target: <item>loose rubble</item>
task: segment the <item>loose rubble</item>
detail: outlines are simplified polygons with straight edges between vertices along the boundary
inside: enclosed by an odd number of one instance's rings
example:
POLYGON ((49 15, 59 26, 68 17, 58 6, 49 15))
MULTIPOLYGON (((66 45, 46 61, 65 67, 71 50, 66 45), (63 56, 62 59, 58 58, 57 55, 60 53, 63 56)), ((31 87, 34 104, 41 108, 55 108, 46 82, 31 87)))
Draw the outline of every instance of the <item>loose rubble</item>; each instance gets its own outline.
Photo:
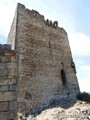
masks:
POLYGON ((34 116, 35 115, 31 115, 24 119, 24 117, 20 120, 90 120, 90 104, 85 102, 78 101, 73 105, 70 106, 72 107, 64 108, 63 108, 59 106, 49 108, 43 111, 38 115, 34 116))

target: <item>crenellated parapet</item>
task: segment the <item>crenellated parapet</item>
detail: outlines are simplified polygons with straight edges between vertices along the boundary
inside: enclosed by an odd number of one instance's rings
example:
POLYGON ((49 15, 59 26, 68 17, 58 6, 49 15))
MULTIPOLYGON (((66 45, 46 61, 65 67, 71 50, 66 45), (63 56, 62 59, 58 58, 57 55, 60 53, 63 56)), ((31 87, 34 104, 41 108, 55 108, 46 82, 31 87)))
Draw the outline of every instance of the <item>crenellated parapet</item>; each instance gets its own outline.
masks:
POLYGON ((42 15, 37 11, 32 9, 32 10, 27 9, 25 6, 19 3, 18 2, 18 6, 17 10, 20 12, 19 10, 24 11, 22 12, 30 16, 32 18, 30 19, 35 19, 35 17, 37 21, 41 22, 42 21, 41 25, 43 23, 44 23, 49 26, 52 26, 52 28, 57 28, 58 26, 58 21, 51 22, 53 21, 48 19, 45 20, 45 17, 42 15))
POLYGON ((53 21, 48 19, 46 20, 45 21, 46 25, 51 26, 55 28, 59 27, 58 26, 58 21, 51 22, 53 21))

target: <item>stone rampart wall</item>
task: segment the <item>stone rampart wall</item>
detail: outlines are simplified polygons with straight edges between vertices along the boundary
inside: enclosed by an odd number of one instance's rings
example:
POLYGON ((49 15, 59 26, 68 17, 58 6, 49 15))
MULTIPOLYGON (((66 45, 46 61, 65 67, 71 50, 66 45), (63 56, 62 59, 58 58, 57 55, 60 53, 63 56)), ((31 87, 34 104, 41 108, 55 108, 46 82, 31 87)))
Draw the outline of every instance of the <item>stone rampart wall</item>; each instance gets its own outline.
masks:
POLYGON ((0 120, 17 120, 17 95, 16 91, 17 85, 17 64, 16 53, 13 49, 12 51, 10 45, 0 45, 0 120))

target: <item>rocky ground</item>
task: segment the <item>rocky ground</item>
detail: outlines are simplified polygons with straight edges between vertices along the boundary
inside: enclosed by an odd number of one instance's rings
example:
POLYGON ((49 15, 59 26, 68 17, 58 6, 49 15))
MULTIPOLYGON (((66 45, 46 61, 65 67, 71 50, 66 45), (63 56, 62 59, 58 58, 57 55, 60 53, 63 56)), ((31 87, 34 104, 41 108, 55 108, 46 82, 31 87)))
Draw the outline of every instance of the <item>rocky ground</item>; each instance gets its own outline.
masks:
POLYGON ((53 106, 43 111, 39 114, 35 116, 31 115, 30 116, 26 118, 22 118, 21 120, 90 120, 90 104, 85 102, 79 101, 75 102, 77 103, 71 104, 72 105, 65 107, 66 106, 62 107, 58 106, 60 105, 56 106, 53 106))

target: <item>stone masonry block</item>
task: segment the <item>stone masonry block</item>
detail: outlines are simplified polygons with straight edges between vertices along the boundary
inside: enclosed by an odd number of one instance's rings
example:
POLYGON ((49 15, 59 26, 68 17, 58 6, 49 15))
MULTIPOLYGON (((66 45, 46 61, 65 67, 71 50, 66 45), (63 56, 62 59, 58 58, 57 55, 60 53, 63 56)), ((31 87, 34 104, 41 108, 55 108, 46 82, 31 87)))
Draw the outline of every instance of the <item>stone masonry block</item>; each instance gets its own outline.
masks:
POLYGON ((11 76, 17 76, 17 70, 15 69, 8 69, 8 75, 11 76))
POLYGON ((11 57, 9 56, 2 56, 1 58, 1 62, 10 62, 11 61, 11 57))
POLYGON ((16 56, 16 52, 13 50, 5 50, 5 55, 16 56))
POLYGON ((9 90, 9 86, 8 85, 6 86, 0 86, 0 92, 3 91, 8 91, 9 90))
POLYGON ((0 112, 3 111, 7 111, 8 109, 8 102, 0 102, 0 112))
POLYGON ((17 101, 12 101, 10 102, 9 103, 9 110, 17 110, 17 101))
POLYGON ((6 64, 6 68, 16 69, 17 67, 17 63, 13 62, 9 62, 7 63, 6 64))
POLYGON ((4 78, 0 77, 0 86, 3 85, 11 85, 16 84, 16 79, 6 77, 4 78))
POLYGON ((17 60, 16 56, 11 56, 11 62, 17 62, 17 60))
POLYGON ((0 63, 0 69, 5 69, 5 63, 0 63))
POLYGON ((7 75, 7 69, 0 69, 0 77, 8 76, 7 75))
POLYGON ((0 92, 0 101, 9 101, 16 100, 16 93, 14 92, 0 92))
POLYGON ((10 91, 16 91, 16 85, 10 85, 9 88, 10 91))
POLYGON ((16 115, 15 111, 9 111, 8 114, 8 120, 13 120, 16 116, 16 115))
POLYGON ((4 50, 0 49, 0 56, 4 56, 5 54, 4 50))
POLYGON ((0 120, 14 120, 15 116, 15 113, 12 111, 8 111, 6 112, 0 112, 0 120))
POLYGON ((8 116, 8 112, 0 112, 0 120, 7 120, 8 116))

